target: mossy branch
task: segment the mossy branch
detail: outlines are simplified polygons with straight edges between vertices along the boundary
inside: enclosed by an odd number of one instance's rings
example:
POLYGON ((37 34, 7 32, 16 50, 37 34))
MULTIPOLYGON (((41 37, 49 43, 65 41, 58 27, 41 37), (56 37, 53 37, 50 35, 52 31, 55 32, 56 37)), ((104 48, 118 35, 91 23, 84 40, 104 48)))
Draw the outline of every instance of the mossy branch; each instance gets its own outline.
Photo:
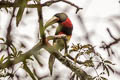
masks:
MULTIPOLYGON (((80 79, 85 80, 90 80, 91 78, 92 77, 85 72, 85 71, 78 67, 74 64, 73 63, 73 62, 69 60, 60 53, 55 47, 56 46, 52 46, 49 44, 44 44, 41 42, 40 42, 36 44, 32 49, 21 55, 20 56, 15 58, 14 60, 9 60, 11 61, 7 60, 5 63, 1 64, 0 65, 0 69, 2 69, 10 67, 13 65, 14 65, 20 62, 24 62, 27 58, 28 60, 30 56, 35 55, 36 55, 37 52, 42 48, 46 49, 49 53, 54 55, 57 59, 67 67, 69 68, 74 72, 75 72, 76 75, 80 77, 80 79)), ((50 38, 49 36, 49 39, 52 39, 53 37, 50 38)))
POLYGON ((31 49, 25 53, 20 55, 19 57, 14 58, 14 60, 7 60, 5 63, 1 64, 0 65, 0 69, 2 69, 6 68, 11 67, 11 66, 24 61, 25 61, 27 58, 28 60, 31 55, 35 55, 42 47, 43 44, 40 42, 38 43, 31 49))
POLYGON ((49 53, 53 55, 63 64, 67 67, 69 68, 74 72, 75 72, 76 75, 82 80, 92 80, 92 77, 89 75, 84 71, 80 68, 78 67, 69 60, 63 56, 60 52, 58 52, 56 48, 50 45, 45 45, 44 47, 49 53))

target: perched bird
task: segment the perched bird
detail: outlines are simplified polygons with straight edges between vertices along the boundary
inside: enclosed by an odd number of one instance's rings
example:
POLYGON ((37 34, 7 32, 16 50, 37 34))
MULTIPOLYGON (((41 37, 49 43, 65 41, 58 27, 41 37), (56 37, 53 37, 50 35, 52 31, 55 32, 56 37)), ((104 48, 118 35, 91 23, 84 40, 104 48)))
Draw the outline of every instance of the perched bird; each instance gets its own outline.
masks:
MULTIPOLYGON (((54 23, 58 23, 60 25, 57 27, 55 35, 66 35, 67 39, 69 41, 72 35, 73 26, 70 20, 68 17, 65 13, 58 13, 54 15, 51 19, 46 22, 45 27, 51 26, 50 25, 54 24, 54 23)), ((64 46, 62 46, 62 44, 59 43, 59 40, 54 41, 55 44, 58 42, 59 44, 60 44, 59 46, 59 49, 64 48, 64 46), (60 47, 60 45, 61 45, 62 47, 60 47), (56 41, 58 41, 56 42, 56 41)), ((60 41, 60 42, 62 42, 60 41)))
MULTIPOLYGON (((55 23, 58 23, 59 24, 56 30, 55 36, 59 36, 64 35, 67 37, 67 43, 69 41, 72 35, 73 27, 72 22, 71 21, 65 13, 58 13, 54 15, 51 19, 46 22, 45 27, 47 27, 55 23)), ((64 43, 63 39, 57 39, 53 41, 53 43, 56 47, 56 49, 60 50, 64 49, 64 43)), ((50 55, 49 62, 49 68, 52 76, 52 70, 55 58, 53 55, 50 55)))

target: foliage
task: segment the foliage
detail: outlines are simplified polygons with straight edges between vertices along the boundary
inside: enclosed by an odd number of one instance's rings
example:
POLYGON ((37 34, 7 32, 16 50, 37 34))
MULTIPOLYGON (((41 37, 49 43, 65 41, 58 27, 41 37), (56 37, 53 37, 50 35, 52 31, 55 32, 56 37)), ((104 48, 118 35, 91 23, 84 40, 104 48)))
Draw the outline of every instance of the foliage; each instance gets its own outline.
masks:
MULTIPOLYGON (((51 40, 58 39, 58 37, 52 36, 50 36, 46 37, 45 31, 48 29, 44 28, 43 21, 42 8, 45 6, 49 6, 53 4, 61 1, 70 5, 77 8, 76 13, 83 8, 80 8, 74 4, 68 1, 64 0, 54 0, 48 1, 42 4, 41 5, 41 1, 37 0, 19 0, 11 1, 13 0, 7 1, 2 0, 1 2, 0 0, 0 5, 1 11, 3 7, 9 14, 9 12, 8 8, 13 7, 13 11, 12 15, 16 15, 15 14, 15 12, 17 13, 16 16, 16 26, 19 26, 19 24, 21 21, 26 7, 29 8, 37 8, 39 20, 39 27, 40 35, 39 39, 40 39, 39 43, 36 45, 30 50, 26 52, 19 50, 16 47, 11 39, 11 34, 10 36, 11 30, 11 23, 8 25, 6 40, 2 38, 0 38, 1 43, 0 44, 1 48, 0 49, 0 53, 4 53, 7 55, 0 55, 0 77, 8 77, 12 79, 14 76, 18 77, 14 70, 14 72, 13 73, 14 68, 12 67, 18 64, 17 63, 23 62, 21 64, 22 67, 21 68, 26 71, 33 80, 42 79, 36 75, 35 71, 30 68, 33 65, 28 65, 30 60, 34 62, 36 59, 38 62, 38 64, 42 65, 42 63, 37 59, 38 53, 41 48, 43 48, 51 54, 52 54, 62 63, 67 67, 71 69, 71 76, 70 80, 108 80, 102 75, 108 74, 106 75, 110 76, 110 72, 111 70, 114 74, 114 69, 111 67, 116 64, 113 64, 112 61, 101 58, 103 57, 99 54, 100 53, 95 51, 95 47, 91 44, 85 44, 83 45, 79 43, 80 44, 74 44, 68 49, 66 45, 64 54, 66 54, 67 55, 63 55, 57 50, 56 49, 54 45, 50 45, 46 40, 47 39, 51 40), (93 76, 93 75, 87 73, 86 69, 90 69, 89 70, 93 69, 97 76, 93 76), (29 1, 31 1, 35 4, 28 4, 29 1), (101 72, 99 72, 100 67, 101 68, 103 68, 101 72), (18 9, 15 7, 19 7, 18 9), (12 70, 10 73, 11 68, 12 70), (73 56, 74 54, 74 58, 73 56)), ((51 60, 51 57, 50 59, 51 63, 47 63, 52 67, 48 68, 50 69, 50 74, 53 70, 53 65, 50 64, 54 64, 54 59, 51 60)), ((65 40, 66 37, 64 36, 59 38, 65 40)), ((11 22, 12 22, 13 16, 12 16, 10 23, 11 22)))

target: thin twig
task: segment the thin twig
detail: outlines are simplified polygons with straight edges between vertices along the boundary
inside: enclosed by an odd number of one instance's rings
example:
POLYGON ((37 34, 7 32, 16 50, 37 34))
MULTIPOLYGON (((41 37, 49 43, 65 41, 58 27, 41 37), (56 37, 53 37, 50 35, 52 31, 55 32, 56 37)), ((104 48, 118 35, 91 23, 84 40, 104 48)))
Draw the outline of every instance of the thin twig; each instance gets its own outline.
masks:
MULTIPOLYGON (((51 0, 53 1, 48 1, 42 4, 29 4, 25 6, 28 8, 35 8, 39 7, 50 6, 55 3, 60 2, 61 2, 61 1, 66 3, 76 8, 77 8, 76 13, 80 10, 84 8, 81 8, 78 6, 69 1, 65 0, 51 0)), ((22 4, 16 3, 14 3, 6 1, 0 1, 0 8, 9 7, 20 7, 21 5, 22 4)))
MULTIPOLYGON (((42 13, 43 15, 42 10, 43 7, 39 7, 41 6, 37 7, 38 17, 39 25, 40 37, 42 38, 42 42, 45 43, 45 36, 43 24, 43 17, 42 13)), ((39 5, 41 4, 39 3, 38 3, 39 5)))
MULTIPOLYGON (((113 45, 117 44, 120 40, 120 38, 115 38, 112 34, 108 28, 107 29, 107 30, 111 38, 115 40, 114 41, 108 44, 107 45, 104 41, 103 43, 105 44, 104 48, 109 48, 113 45)), ((103 48, 103 47, 102 46, 102 48, 103 48)))
POLYGON ((111 42, 112 43, 107 44, 104 42, 102 42, 103 44, 100 48, 106 49, 109 56, 110 56, 111 53, 114 54, 114 52, 111 47, 112 46, 119 43, 120 39, 120 38, 115 38, 112 34, 108 28, 107 29, 107 30, 111 38, 115 40, 111 42))
POLYGON ((112 34, 109 29, 108 27, 107 30, 111 38, 113 38, 115 41, 116 39, 112 34))
MULTIPOLYGON (((0 1, 0 8, 13 7, 20 7, 21 5, 22 4, 16 3, 14 3, 6 1, 0 1)), ((36 8, 42 5, 38 4, 29 4, 25 6, 27 7, 25 8, 36 8)))
POLYGON ((60 2, 61 1, 71 5, 72 6, 76 8, 77 8, 76 13, 80 10, 84 8, 81 8, 78 6, 69 1, 65 0, 51 0, 53 1, 48 1, 42 4, 42 6, 49 6, 53 4, 54 3, 60 2))

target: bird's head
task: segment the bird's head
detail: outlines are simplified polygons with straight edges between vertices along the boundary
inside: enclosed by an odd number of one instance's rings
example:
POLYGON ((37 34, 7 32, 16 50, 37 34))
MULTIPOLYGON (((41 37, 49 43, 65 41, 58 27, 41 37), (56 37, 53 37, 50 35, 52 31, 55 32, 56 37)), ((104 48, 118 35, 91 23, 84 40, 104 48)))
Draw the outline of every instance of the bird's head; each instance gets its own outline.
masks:
POLYGON ((50 19, 46 22, 45 27, 47 27, 55 23, 61 23, 65 21, 67 21, 65 20, 69 17, 64 13, 58 13, 56 14, 50 19))

